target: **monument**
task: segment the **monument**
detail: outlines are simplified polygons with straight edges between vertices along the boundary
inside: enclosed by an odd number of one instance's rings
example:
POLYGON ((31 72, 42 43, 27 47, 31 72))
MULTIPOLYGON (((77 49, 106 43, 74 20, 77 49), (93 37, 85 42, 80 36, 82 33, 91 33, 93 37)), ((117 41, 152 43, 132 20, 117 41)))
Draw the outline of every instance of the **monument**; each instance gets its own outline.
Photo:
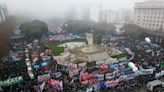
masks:
POLYGON ((101 64, 105 64, 116 63, 119 61, 116 59, 111 57, 113 53, 113 50, 115 50, 114 52, 118 54, 122 54, 122 52, 114 48, 115 47, 107 48, 106 46, 102 45, 94 44, 93 39, 94 41, 93 36, 93 34, 91 33, 86 33, 86 35, 87 45, 81 47, 77 47, 72 49, 70 47, 69 51, 67 47, 66 49, 68 50, 64 50, 66 51, 60 56, 65 60, 63 61, 66 61, 73 64, 86 63, 90 63, 94 62, 98 65, 101 64), (111 51, 112 49, 112 53, 111 51))

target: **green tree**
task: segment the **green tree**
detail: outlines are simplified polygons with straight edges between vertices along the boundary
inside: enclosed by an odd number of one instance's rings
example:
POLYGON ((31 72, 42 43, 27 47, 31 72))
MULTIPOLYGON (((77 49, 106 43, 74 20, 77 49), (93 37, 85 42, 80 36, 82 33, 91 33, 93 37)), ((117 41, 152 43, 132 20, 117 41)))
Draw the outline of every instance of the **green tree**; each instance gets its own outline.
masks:
POLYGON ((70 32, 76 34, 81 34, 89 31, 90 26, 92 26, 92 22, 91 21, 81 20, 70 20, 68 21, 64 24, 62 28, 68 32, 70 32))
POLYGON ((94 35, 94 42, 97 43, 101 43, 102 37, 102 36, 106 34, 113 33, 115 29, 114 24, 101 23, 97 23, 92 21, 82 20, 70 20, 68 21, 64 24, 62 28, 68 32, 76 34, 82 34, 87 32, 91 32, 91 30, 94 30, 94 32, 92 31, 94 35))
POLYGON ((125 24, 124 27, 126 34, 132 37, 132 38, 143 39, 147 30, 144 29, 136 25, 132 24, 125 24))
POLYGON ((20 29, 23 34, 25 34, 25 36, 27 39, 32 38, 39 38, 44 35, 47 35, 48 33, 48 27, 46 23, 42 21, 38 20, 35 20, 31 22, 25 22, 20 25, 20 29))

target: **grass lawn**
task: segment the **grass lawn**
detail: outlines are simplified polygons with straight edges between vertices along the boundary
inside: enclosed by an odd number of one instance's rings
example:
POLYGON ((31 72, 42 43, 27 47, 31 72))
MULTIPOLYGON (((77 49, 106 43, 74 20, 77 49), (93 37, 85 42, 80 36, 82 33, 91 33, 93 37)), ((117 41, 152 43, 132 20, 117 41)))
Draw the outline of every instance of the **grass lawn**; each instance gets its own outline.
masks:
POLYGON ((72 40, 67 40, 60 42, 49 42, 48 44, 48 48, 50 48, 55 56, 57 56, 64 52, 64 48, 62 47, 58 47, 58 45, 63 43, 70 42, 86 42, 86 40, 84 39, 74 39, 72 40))
POLYGON ((112 56, 110 57, 119 59, 121 58, 126 57, 129 55, 125 53, 123 53, 119 55, 112 56))
POLYGON ((50 48, 55 56, 59 55, 64 52, 64 48, 56 46, 58 45, 58 44, 54 42, 50 42, 49 44, 48 42, 48 48, 50 48))

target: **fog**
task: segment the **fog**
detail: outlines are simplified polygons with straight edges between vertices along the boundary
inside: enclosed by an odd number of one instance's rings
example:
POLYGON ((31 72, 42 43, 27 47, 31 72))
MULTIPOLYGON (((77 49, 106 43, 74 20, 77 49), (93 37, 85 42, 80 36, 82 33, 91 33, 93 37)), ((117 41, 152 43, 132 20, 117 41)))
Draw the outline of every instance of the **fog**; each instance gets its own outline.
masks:
POLYGON ((13 15, 23 15, 35 18, 45 18, 60 17, 64 17, 69 11, 70 10, 74 8, 84 7, 85 5, 95 3, 102 4, 103 8, 106 9, 119 9, 124 8, 129 9, 133 9, 135 1, 136 2, 143 1, 145 0, 0 0, 2 2, 0 3, 5 3, 7 5, 8 13, 8 14, 13 15), (73 8, 70 8, 71 7, 73 8))

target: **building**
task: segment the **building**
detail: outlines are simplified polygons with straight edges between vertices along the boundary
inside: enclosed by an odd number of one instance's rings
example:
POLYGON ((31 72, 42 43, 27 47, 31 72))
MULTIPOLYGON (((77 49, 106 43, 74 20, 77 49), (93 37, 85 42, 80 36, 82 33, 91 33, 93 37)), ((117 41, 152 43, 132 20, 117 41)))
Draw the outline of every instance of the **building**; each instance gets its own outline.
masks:
POLYGON ((0 23, 5 21, 6 17, 7 11, 6 5, 2 4, 0 4, 0 23))
POLYGON ((108 23, 121 23, 119 22, 124 23, 130 23, 131 22, 133 18, 132 15, 133 11, 128 9, 124 9, 112 10, 106 9, 108 10, 103 10, 102 14, 101 12, 102 16, 103 22, 108 23))
POLYGON ((115 11, 111 10, 105 10, 104 13, 104 22, 107 23, 115 23, 116 19, 116 15, 115 11))
POLYGON ((163 30, 164 24, 164 0, 145 0, 147 1, 135 3, 134 12, 134 24, 135 24, 145 29, 154 31, 159 30, 163 30))
POLYGON ((76 6, 70 6, 67 10, 67 11, 65 15, 65 20, 76 20, 77 18, 77 11, 75 7, 76 6))
POLYGON ((89 12, 89 19, 95 22, 99 22, 102 21, 102 13, 101 15, 102 11, 102 5, 98 3, 90 3, 89 12))

